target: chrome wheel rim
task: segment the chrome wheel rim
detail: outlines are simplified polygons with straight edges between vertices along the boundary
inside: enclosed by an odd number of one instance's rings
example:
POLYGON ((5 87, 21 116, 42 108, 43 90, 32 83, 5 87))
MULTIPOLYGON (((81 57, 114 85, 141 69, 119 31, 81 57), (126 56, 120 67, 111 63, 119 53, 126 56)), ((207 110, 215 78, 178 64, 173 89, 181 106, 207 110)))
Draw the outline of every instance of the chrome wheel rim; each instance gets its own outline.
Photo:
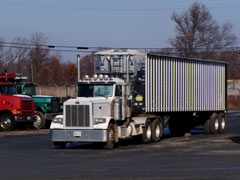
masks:
POLYGON ((147 127, 147 132, 146 133, 147 139, 151 139, 151 126, 149 124, 147 127))
POLYGON ((221 129, 225 129, 226 123, 225 122, 225 118, 222 118, 221 125, 221 129))
POLYGON ((5 117, 1 122, 1 128, 5 129, 9 129, 11 126, 11 120, 9 118, 5 117))
POLYGON ((159 123, 156 127, 155 131, 155 135, 158 139, 159 138, 161 134, 160 126, 159 123))
POLYGON ((219 124, 218 119, 216 119, 214 124, 215 130, 218 130, 219 124))
POLYGON ((34 126, 36 127, 40 126, 41 122, 41 117, 37 115, 36 116, 36 120, 34 122, 34 126))

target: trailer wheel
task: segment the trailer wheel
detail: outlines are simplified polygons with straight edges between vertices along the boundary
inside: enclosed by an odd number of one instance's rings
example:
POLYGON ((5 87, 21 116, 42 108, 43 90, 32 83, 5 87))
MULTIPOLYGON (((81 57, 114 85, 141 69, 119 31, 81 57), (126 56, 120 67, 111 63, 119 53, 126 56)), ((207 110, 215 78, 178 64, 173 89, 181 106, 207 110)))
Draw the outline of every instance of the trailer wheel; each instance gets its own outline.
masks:
POLYGON ((1 115, 0 118, 0 130, 3 131, 8 131, 13 130, 16 126, 16 121, 15 121, 13 116, 10 114, 4 114, 6 115, 1 115))
POLYGON ((151 125, 152 137, 152 141, 155 142, 159 142, 162 136, 162 124, 159 119, 155 119, 152 123, 151 125))
POLYGON ((203 126, 205 133, 210 134, 210 120, 208 120, 210 119, 206 120, 203 126))
POLYGON ((104 147, 104 148, 109 149, 111 149, 115 147, 116 143, 116 131, 113 123, 110 123, 107 130, 107 141, 104 147))
POLYGON ((147 119, 145 123, 145 128, 144 126, 143 131, 142 142, 145 143, 150 143, 152 139, 152 130, 151 123, 150 119, 147 119))
POLYGON ((219 125, 218 132, 223 133, 226 127, 226 117, 224 113, 219 113, 218 115, 219 125))
POLYGON ((67 142, 53 142, 53 144, 56 150, 57 149, 65 149, 66 148, 67 142))
POLYGON ((37 111, 35 115, 36 117, 36 119, 33 123, 34 128, 38 129, 42 129, 44 126, 46 122, 45 118, 43 113, 39 111, 37 111))
POLYGON ((219 121, 218 117, 216 113, 213 113, 210 119, 210 133, 214 134, 218 133, 219 127, 219 121))

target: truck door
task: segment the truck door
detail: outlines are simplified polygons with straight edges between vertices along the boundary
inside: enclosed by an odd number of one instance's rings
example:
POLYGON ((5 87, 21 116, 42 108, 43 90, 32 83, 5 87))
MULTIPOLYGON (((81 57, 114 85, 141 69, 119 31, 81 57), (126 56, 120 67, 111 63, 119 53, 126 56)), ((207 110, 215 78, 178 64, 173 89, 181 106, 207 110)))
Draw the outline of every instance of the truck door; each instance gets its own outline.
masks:
POLYGON ((123 119, 124 115, 122 109, 124 109, 123 96, 123 88, 122 90, 123 86, 121 85, 116 85, 115 92, 115 97, 113 102, 114 110, 114 119, 119 120, 123 120, 124 118, 123 119))

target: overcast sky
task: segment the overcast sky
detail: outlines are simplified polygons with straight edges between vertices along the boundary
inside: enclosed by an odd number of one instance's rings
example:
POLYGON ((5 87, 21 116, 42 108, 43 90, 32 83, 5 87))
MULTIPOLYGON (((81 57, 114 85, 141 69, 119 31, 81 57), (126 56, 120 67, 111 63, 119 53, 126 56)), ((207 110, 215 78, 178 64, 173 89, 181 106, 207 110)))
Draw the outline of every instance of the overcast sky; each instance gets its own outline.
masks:
MULTIPOLYGON (((183 0, 100 0, 0 0, 0 36, 7 42, 13 41, 15 37, 23 37, 30 38, 31 34, 35 32, 42 32, 49 38, 47 43, 53 45, 99 47, 146 48, 160 48, 169 47, 167 41, 169 37, 174 36, 174 24, 170 18, 173 12, 181 13, 190 7, 193 2, 200 2, 204 3, 218 23, 231 22, 234 26, 234 33, 240 38, 240 0, 207 0, 203 1, 183 0)), ((74 61, 77 53, 66 53, 61 53, 64 60, 69 60, 74 61)))

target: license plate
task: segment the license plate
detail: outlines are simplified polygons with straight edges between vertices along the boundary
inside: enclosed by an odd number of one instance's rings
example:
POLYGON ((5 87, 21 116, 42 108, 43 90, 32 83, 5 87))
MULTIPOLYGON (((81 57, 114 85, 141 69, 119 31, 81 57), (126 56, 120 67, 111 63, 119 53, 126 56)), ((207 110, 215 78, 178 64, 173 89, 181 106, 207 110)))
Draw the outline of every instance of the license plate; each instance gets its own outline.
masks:
POLYGON ((74 131, 73 134, 74 137, 81 137, 81 131, 74 131))

